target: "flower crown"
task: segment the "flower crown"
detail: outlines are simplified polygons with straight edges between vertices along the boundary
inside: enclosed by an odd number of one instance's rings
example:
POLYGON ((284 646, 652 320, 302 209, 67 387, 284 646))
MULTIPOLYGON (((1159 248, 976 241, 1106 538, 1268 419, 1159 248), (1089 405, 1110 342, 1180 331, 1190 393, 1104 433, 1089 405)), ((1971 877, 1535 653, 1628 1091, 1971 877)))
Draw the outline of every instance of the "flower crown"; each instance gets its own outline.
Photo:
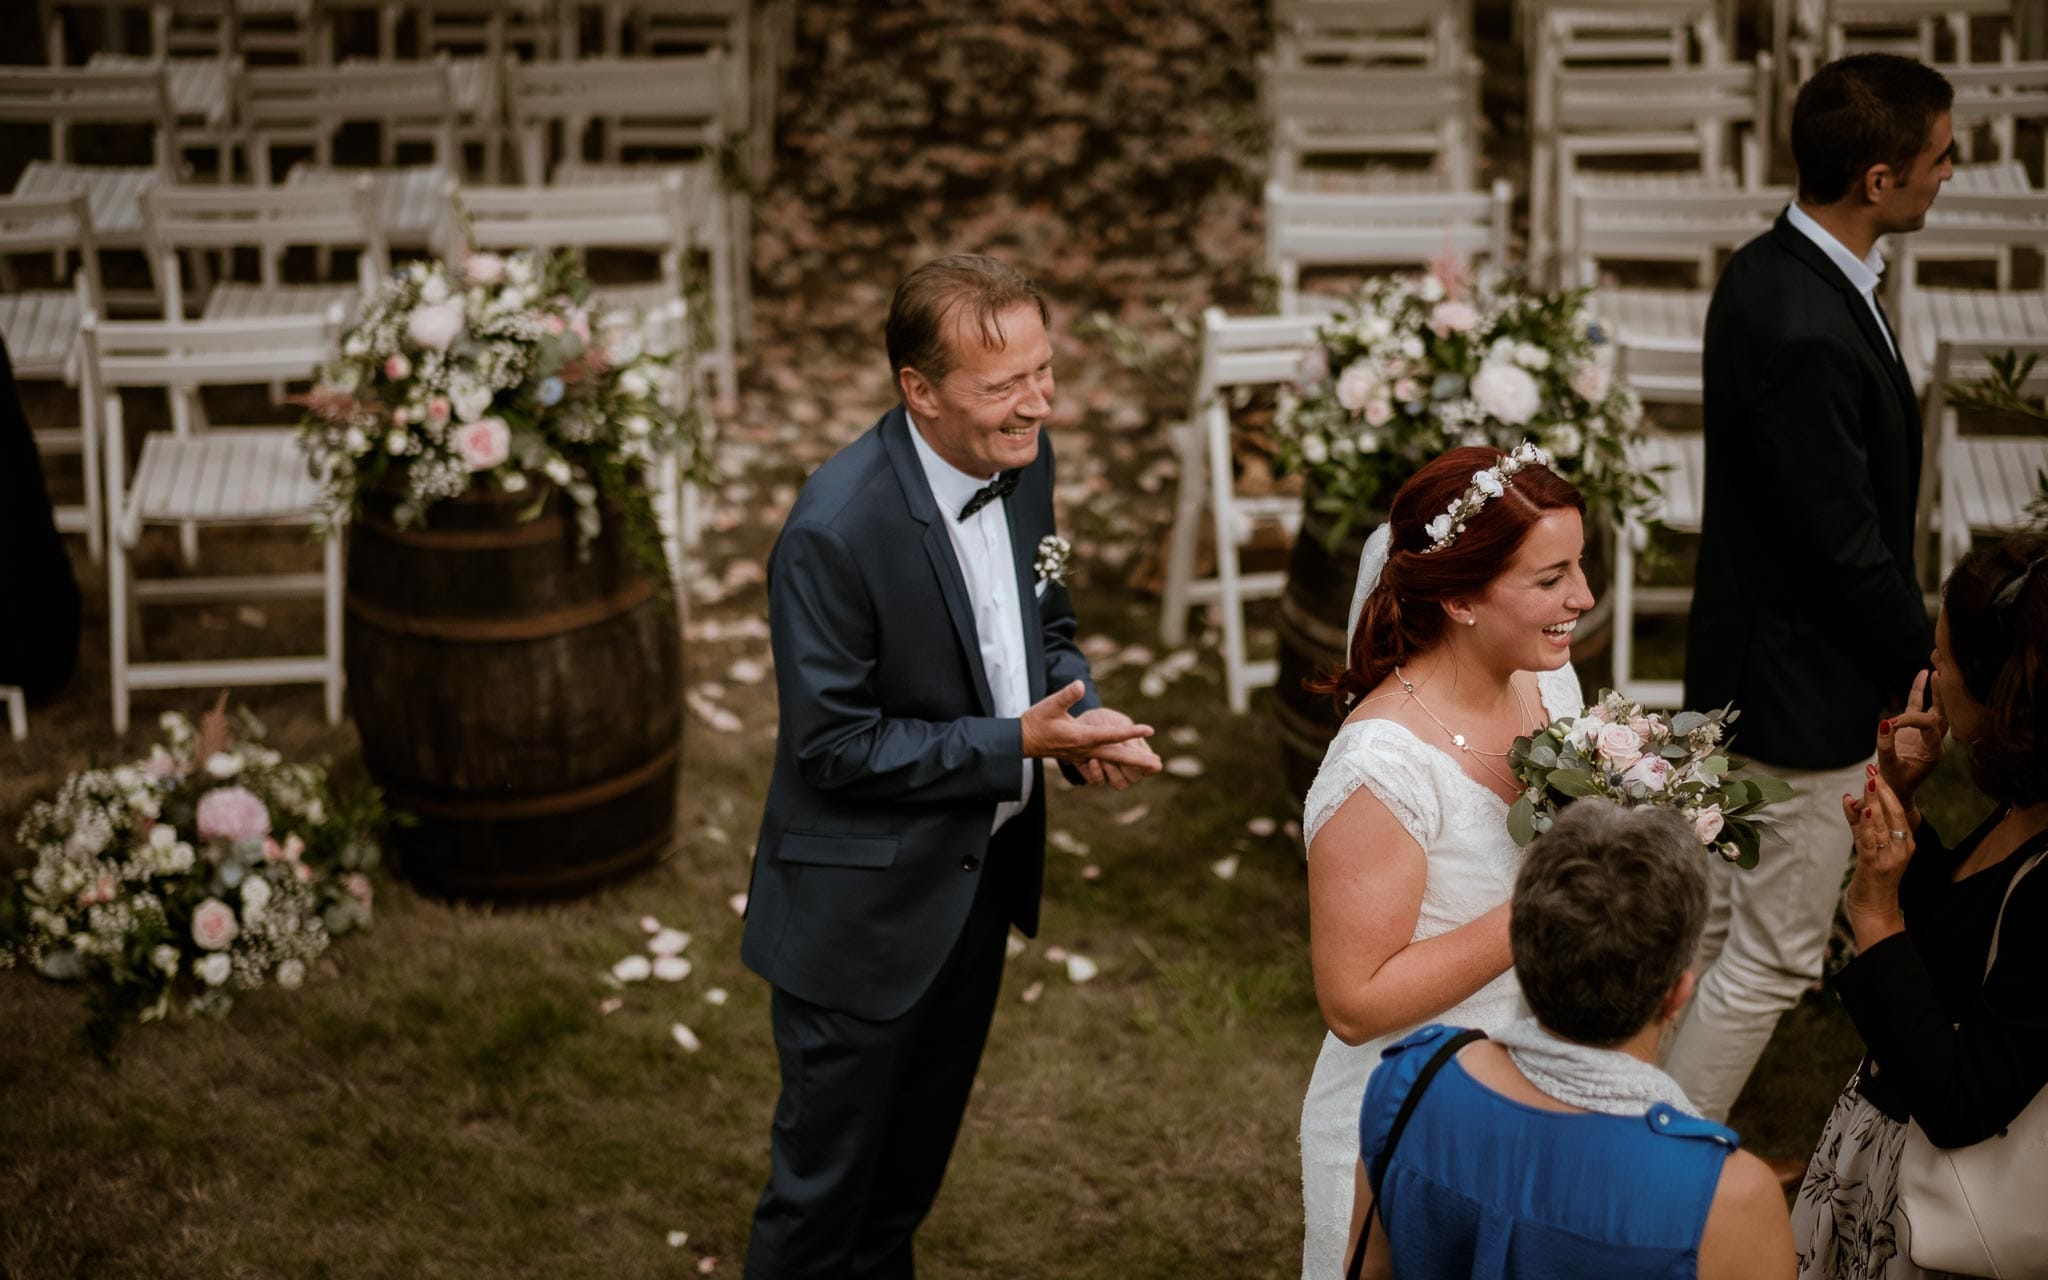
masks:
POLYGON ((1459 497, 1449 504, 1445 512, 1429 521, 1423 530, 1433 541, 1421 554, 1430 554, 1449 546, 1466 527, 1466 523, 1480 512, 1489 500, 1502 495, 1516 474, 1529 465, 1550 465, 1551 455, 1534 443, 1525 439, 1493 467, 1473 473, 1471 482, 1459 497))

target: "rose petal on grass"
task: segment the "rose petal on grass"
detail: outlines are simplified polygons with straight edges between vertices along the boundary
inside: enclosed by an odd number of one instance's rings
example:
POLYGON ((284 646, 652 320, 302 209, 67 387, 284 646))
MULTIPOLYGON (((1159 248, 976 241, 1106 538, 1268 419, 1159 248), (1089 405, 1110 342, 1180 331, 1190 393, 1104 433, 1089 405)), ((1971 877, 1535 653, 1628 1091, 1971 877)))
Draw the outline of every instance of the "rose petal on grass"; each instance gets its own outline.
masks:
POLYGON ((715 1256, 704 1256, 699 1259, 696 1269, 700 1275, 708 1275, 714 1273, 719 1265, 719 1259, 715 1256))
POLYGON ((738 684, 753 685, 760 683, 766 676, 768 670, 763 663, 750 658, 742 658, 734 661, 727 670, 727 677, 738 684))
POLYGON ((681 1248, 687 1243, 689 1236, 688 1231, 672 1230, 667 1233, 667 1242, 670 1248, 681 1248))
POLYGON ((734 895, 728 899, 728 905, 735 914, 744 916, 747 910, 748 896, 745 892, 734 895))
POLYGON ((649 915, 641 917, 640 926, 646 934, 654 934, 659 932, 663 927, 656 917, 649 915))
POLYGON ((689 933, 671 928, 663 928, 648 941, 648 952, 658 956, 675 956, 688 947, 693 937, 689 933))
POLYGON ((701 1042, 694 1032, 687 1026, 681 1023, 674 1023, 671 1028, 671 1036, 680 1047, 686 1051, 692 1053, 698 1052, 702 1047, 701 1042))
POLYGON ((1148 673, 1141 678, 1139 688, 1142 695, 1148 698, 1158 698, 1163 696, 1167 690, 1167 681, 1155 673, 1148 673))
POLYGON ((601 1015, 609 1015, 615 1012, 623 1006, 624 1000, 620 997, 608 997, 600 1003, 599 1008, 601 1015))
POLYGON ((1199 730, 1191 726, 1179 726, 1169 732, 1169 738, 1173 743, 1183 746, 1192 746, 1199 742, 1201 736, 1199 730))
POLYGON ((1189 778, 1200 776, 1204 771, 1205 767, 1200 759, 1193 756, 1183 755, 1170 758, 1164 766, 1166 772, 1178 777, 1189 778))
POLYGON ((1262 816, 1250 819, 1246 825, 1247 831, 1254 836, 1262 838, 1269 837, 1275 834, 1278 828, 1274 819, 1262 816))
POLYGON ((1060 851, 1076 856, 1086 856, 1090 846, 1067 831, 1056 829, 1049 834, 1046 841, 1060 851))
POLYGON ((714 987, 705 991, 704 998, 706 1002, 716 1006, 722 1006, 726 1004, 729 998, 729 994, 724 988, 714 987))
POLYGON ((672 982, 681 981, 689 975, 693 966, 688 959, 673 955, 665 955, 657 958, 652 965, 652 972, 654 977, 663 981, 672 982))
POLYGON ((1034 981, 1026 987, 1020 995, 1020 999, 1027 1004, 1035 1004, 1042 997, 1045 987, 1044 981, 1034 981))
POLYGON ((1283 824, 1282 830, 1290 838, 1299 839, 1302 833, 1302 829, 1298 821, 1290 820, 1283 824))
POLYGON ((1233 854, 1217 861, 1211 865, 1211 871, 1217 878, 1227 881, 1232 880, 1238 872, 1240 865, 1240 856, 1233 854))
POLYGON ((1085 955, 1073 954, 1066 957, 1066 969, 1069 980, 1077 985, 1092 981, 1099 973, 1099 966, 1085 955))
POLYGON ((635 982, 644 980, 649 977, 652 971, 651 961, 645 955, 632 955, 617 961, 611 968, 612 975, 623 982, 635 982))
POLYGON ((1116 816, 1116 821, 1121 825, 1132 825, 1149 816, 1149 804, 1138 804, 1116 816))
POLYGON ((1044 953, 1044 957, 1047 962, 1055 964, 1063 963, 1068 958, 1068 952, 1062 947, 1055 945, 1047 948, 1044 953))
POLYGON ((1006 939, 1006 958, 1014 959, 1023 954, 1027 949, 1027 944, 1025 940, 1012 932, 1006 939))
POLYGON ((1101 878, 1102 872, 1100 867, 1092 863, 1083 867, 1080 873, 1082 879, 1089 881, 1095 881, 1101 878))

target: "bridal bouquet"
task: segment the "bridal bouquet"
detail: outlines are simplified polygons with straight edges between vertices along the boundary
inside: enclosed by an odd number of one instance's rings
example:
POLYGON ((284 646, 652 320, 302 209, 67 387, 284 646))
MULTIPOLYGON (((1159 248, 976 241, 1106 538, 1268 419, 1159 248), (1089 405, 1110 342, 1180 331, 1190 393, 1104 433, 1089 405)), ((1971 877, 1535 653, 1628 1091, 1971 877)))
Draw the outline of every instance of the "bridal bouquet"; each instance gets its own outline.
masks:
POLYGON ((1642 417, 1638 398, 1611 375, 1611 346, 1587 305, 1587 292, 1531 293, 1512 276, 1489 270, 1472 275, 1442 263, 1423 276, 1369 280, 1349 307, 1324 323, 1291 388, 1281 391, 1276 420, 1279 465, 1308 474, 1340 541, 1350 524, 1369 510, 1384 510, 1402 484, 1430 459, 1456 446, 1487 443, 1505 449, 1531 438, 1552 456, 1555 469, 1583 491, 1592 507, 1613 513, 1639 511, 1658 493, 1653 477, 1631 464, 1629 446, 1642 417))
POLYGON ((1726 752, 1723 738, 1739 712, 1728 709, 1707 712, 1683 711, 1667 719, 1616 693, 1603 690, 1598 701, 1578 716, 1559 719, 1537 734, 1517 739, 1510 751, 1510 767, 1526 789, 1509 810, 1508 826, 1517 845, 1525 845, 1551 825, 1560 807, 1580 797, 1599 796, 1626 807, 1652 805, 1675 809, 1687 819, 1703 845, 1746 870, 1758 862, 1763 808, 1791 798, 1793 789, 1781 779, 1765 775, 1729 776, 1747 762, 1726 752))
POLYGON ((458 263, 411 263, 388 280, 343 339, 339 357, 319 370, 299 439, 324 487, 329 529, 355 506, 360 491, 395 473, 402 492, 394 517, 401 527, 422 522, 433 505, 483 483, 515 494, 535 489, 535 514, 551 488, 565 492, 575 507, 579 534, 586 545, 601 528, 601 502, 616 503, 639 535, 655 527, 651 499, 640 477, 673 456, 692 479, 706 476, 709 428, 687 393, 685 326, 621 312, 597 313, 589 303, 590 282, 571 255, 473 253, 458 263))
POLYGON ((239 733, 231 727, 222 702, 197 727, 175 712, 162 718, 166 739, 140 761, 71 775, 54 798, 32 806, 17 837, 36 857, 0 908, 0 968, 21 960, 47 977, 84 983, 93 1013, 86 1034, 105 1054, 128 1019, 155 1020, 181 1001, 189 1012, 224 1015, 236 994, 268 984, 296 989, 333 937, 370 925, 373 890, 368 874, 381 860, 376 835, 385 818, 376 794, 337 795, 321 767, 290 763, 261 743, 262 726, 245 714, 239 733))

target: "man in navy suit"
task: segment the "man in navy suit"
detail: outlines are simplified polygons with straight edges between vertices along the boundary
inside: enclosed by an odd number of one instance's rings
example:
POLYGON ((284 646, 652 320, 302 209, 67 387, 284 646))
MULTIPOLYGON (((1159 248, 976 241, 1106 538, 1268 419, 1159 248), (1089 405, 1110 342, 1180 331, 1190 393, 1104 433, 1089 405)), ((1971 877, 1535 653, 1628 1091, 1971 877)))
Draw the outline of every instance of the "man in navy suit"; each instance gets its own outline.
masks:
POLYGON ((1706 319, 1703 365, 1706 460, 1703 527, 1686 651, 1686 706, 1739 708, 1738 750, 1795 787, 1795 798, 1771 812, 1781 825, 1752 871, 1716 866, 1714 906, 1701 947, 1698 990, 1669 1047, 1665 1068, 1708 1119, 1725 1120, 1780 1016, 1819 975, 1851 846, 1838 797, 1862 792, 1882 717, 1928 660, 1932 638, 1912 546, 1923 458, 1919 406, 1893 330, 1878 300, 1880 237, 1918 230, 1952 168, 1951 87, 1939 73, 1907 58, 1869 53, 1827 64, 1798 93, 1791 120, 1799 196, 1771 230, 1735 253, 1720 277, 1706 319))
POLYGON ((1046 302, 1030 281, 992 258, 963 254, 926 263, 898 286, 887 324, 887 348, 903 403, 822 466, 803 487, 769 560, 770 622, 781 713, 775 763, 754 863, 742 959, 773 985, 772 1020, 783 1080, 772 1129, 772 1171, 754 1218, 746 1277, 912 1277, 912 1236, 938 1192, 992 1018, 1010 925, 1035 933, 1043 869, 1044 759, 1056 759, 1072 780, 1122 787, 1160 768, 1145 727, 1100 704, 1074 637, 1075 619, 1058 572, 1039 573, 1040 546, 1054 535, 1052 449, 1043 437, 1054 391, 1046 302))

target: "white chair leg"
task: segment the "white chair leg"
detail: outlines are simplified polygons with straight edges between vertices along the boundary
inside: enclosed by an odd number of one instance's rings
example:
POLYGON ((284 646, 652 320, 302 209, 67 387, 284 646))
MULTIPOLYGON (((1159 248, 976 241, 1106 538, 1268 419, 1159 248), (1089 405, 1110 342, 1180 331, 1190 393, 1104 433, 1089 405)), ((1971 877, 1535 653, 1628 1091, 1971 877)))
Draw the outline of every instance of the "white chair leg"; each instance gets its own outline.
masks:
POLYGON ((1612 663, 1614 688, 1628 697, 1634 683, 1633 656, 1634 596, 1635 592, 1634 573, 1633 521, 1625 517, 1616 522, 1614 538, 1613 621, 1612 663))
POLYGON ((25 696, 20 687, 10 686, 0 686, 0 696, 4 696, 7 705, 10 734, 15 741, 25 740, 27 733, 27 722, 25 696))
POLYGON ((81 404, 81 452, 83 464, 83 485, 86 514, 86 538, 89 557, 94 564, 104 563, 107 517, 103 489, 99 441, 95 415, 85 413, 81 404))
POLYGON ((328 724, 338 724, 342 718, 345 675, 343 654, 343 534, 338 530, 326 536, 323 544, 325 648, 327 669, 325 683, 325 706, 328 724))
POLYGON ((1212 401, 1205 414, 1210 486, 1210 502, 1217 557, 1217 574, 1223 624, 1227 703, 1234 714, 1247 712, 1249 692, 1246 674, 1246 642, 1232 501, 1233 481, 1230 464, 1227 415, 1222 404, 1212 401))
POLYGON ((110 676, 113 730, 118 735, 125 735, 129 725, 129 619, 131 615, 129 549, 119 537, 110 538, 107 560, 109 611, 110 676))
POLYGON ((1162 604, 1161 639, 1169 647, 1184 644, 1187 632, 1188 597, 1193 577, 1206 484, 1206 453, 1202 420, 1199 416, 1176 429, 1180 468, 1175 513, 1168 546, 1162 604))

